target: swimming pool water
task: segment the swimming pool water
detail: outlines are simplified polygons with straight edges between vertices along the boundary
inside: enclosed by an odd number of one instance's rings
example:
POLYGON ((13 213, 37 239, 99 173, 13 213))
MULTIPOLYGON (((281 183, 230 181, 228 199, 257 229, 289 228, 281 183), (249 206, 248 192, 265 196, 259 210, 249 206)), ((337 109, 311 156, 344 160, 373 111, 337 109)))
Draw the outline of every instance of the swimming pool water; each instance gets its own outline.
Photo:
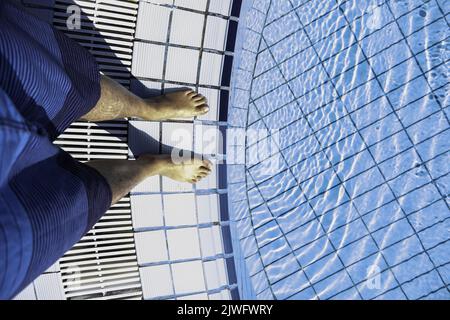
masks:
POLYGON ((246 140, 227 139, 227 148, 246 152, 246 163, 228 163, 228 178, 235 257, 242 298, 275 299, 450 299, 450 212, 449 207, 450 137, 448 91, 450 2, 443 0, 338 1, 300 0, 244 1, 238 35, 238 42, 232 79, 232 94, 229 122, 230 129, 246 129, 246 140))

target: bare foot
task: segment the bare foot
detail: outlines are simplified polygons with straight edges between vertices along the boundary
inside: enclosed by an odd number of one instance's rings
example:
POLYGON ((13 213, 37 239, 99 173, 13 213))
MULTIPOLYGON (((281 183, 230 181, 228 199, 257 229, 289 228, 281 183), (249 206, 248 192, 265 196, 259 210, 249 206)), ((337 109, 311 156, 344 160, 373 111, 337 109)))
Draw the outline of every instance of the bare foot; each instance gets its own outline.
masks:
POLYGON ((165 94, 160 96, 150 98, 146 100, 147 105, 140 109, 140 117, 146 120, 165 120, 179 118, 191 118, 195 116, 200 116, 205 114, 209 111, 209 107, 207 104, 207 99, 194 91, 189 89, 165 94))
POLYGON ((212 164, 209 160, 205 160, 195 157, 192 159, 178 164, 173 162, 170 155, 144 155, 139 158, 140 161, 148 161, 151 167, 154 167, 159 174, 177 181, 191 183, 196 183, 207 176, 212 171, 212 164))

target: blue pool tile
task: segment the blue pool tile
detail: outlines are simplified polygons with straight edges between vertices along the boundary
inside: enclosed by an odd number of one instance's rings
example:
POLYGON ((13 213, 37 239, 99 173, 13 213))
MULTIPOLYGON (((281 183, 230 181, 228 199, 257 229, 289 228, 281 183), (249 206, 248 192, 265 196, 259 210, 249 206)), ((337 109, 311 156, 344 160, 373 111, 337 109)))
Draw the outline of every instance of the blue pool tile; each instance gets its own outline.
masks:
POLYGON ((373 277, 363 282, 357 286, 358 290, 361 294, 364 299, 372 299, 397 286, 398 286, 398 282, 396 281, 394 276, 390 270, 386 270, 380 274, 373 277))
POLYGON ((450 218, 450 212, 445 202, 440 200, 431 205, 407 217, 414 229, 418 232, 433 225, 446 219, 450 218))
POLYGON ((399 198, 399 202, 402 208, 407 215, 423 208, 429 205, 442 197, 440 195, 436 188, 433 184, 429 184, 425 186, 411 192, 399 198))
POLYGON ((307 287, 309 288, 304 289, 301 291, 288 298, 288 300, 316 300, 317 298, 317 296, 313 288, 311 287, 307 287))
POLYGON ((363 219, 370 232, 373 232, 382 228, 383 228, 392 223, 399 220, 405 216, 401 208, 396 201, 392 201, 380 207, 363 216, 363 219))
POLYGON ((297 99, 297 102, 301 109, 303 110, 304 114, 308 114, 326 105, 337 98, 337 93, 334 89, 333 85, 331 81, 328 81, 323 84, 316 88, 315 88, 297 99))
POLYGON ((414 235, 391 246, 383 250, 382 252, 387 262, 391 266, 398 264, 406 260, 419 253, 423 252, 423 248, 418 237, 414 235))
POLYGON ((359 133, 354 133, 345 138, 338 141, 334 144, 324 150, 330 162, 334 165, 362 151, 365 147, 364 141, 362 139, 359 133))
POLYGON ((396 289, 392 289, 376 297, 375 300, 406 300, 406 297, 401 288, 394 288, 396 289))
POLYGON ((318 65, 320 62, 312 47, 304 50, 293 56, 284 62, 279 65, 279 67, 284 76, 288 81, 294 78, 299 76, 306 71, 318 65))
POLYGON ((450 130, 448 129, 432 137, 417 145, 416 149, 423 160, 423 161, 427 161, 435 157, 444 152, 447 152, 450 148, 450 130))
POLYGON ((323 193, 331 189, 340 183, 338 177, 336 176, 333 168, 330 168, 311 178, 301 183, 300 182, 300 186, 304 192, 306 198, 311 199, 318 195, 323 193))
POLYGON ((412 55, 405 40, 403 40, 387 48, 369 59, 369 62, 372 68, 377 75, 381 74, 395 66, 410 58, 412 55))
POLYGON ((329 36, 328 38, 319 41, 313 44, 319 55, 322 60, 326 60, 333 56, 338 54, 356 43, 356 39, 354 37, 350 26, 345 26, 329 36))
POLYGON ((378 246, 381 249, 385 248, 410 236, 414 234, 414 230, 411 227, 406 218, 404 218, 389 225, 371 234, 372 235, 378 246))
POLYGON ((432 114, 436 113, 440 108, 436 101, 429 98, 429 96, 420 99, 410 104, 403 108, 396 111, 401 121, 405 127, 409 126, 432 114))
POLYGON ((424 50, 442 41, 448 37, 448 33, 447 31, 448 26, 444 18, 441 18, 430 25, 426 28, 421 29, 407 37, 406 39, 413 53, 415 54, 424 50), (427 39, 427 41, 423 41, 423 39, 427 39), (430 32, 431 29, 434 32, 430 32))
POLYGON ((346 225, 337 229, 329 234, 329 238, 332 243, 337 250, 344 247, 350 243, 360 239, 367 235, 368 231, 361 219, 356 219, 358 220, 353 221, 346 225))
POLYGON ((325 232, 329 233, 357 219, 359 215, 356 209, 350 201, 344 204, 333 210, 329 211, 323 215, 319 217, 320 221, 324 228, 325 232))
POLYGON ((263 262, 266 266, 286 255, 290 253, 292 251, 291 250, 285 238, 281 238, 268 245, 264 246, 266 247, 260 248, 261 257, 263 262))
POLYGON ((275 44, 269 48, 273 55, 277 63, 280 63, 287 60, 293 56, 301 52, 310 46, 307 36, 303 30, 300 30, 288 36, 275 44), (292 43, 297 43, 294 47, 292 43))
POLYGON ((360 44, 367 57, 371 57, 378 53, 382 50, 395 43, 402 39, 402 35, 399 29, 395 23, 391 21, 391 23, 385 26, 384 28, 373 33, 361 40, 360 44))
POLYGON ((261 262, 260 255, 257 253, 246 258, 246 263, 249 275, 251 276, 255 275, 263 270, 263 266, 261 262))
POLYGON ((426 229, 418 233, 418 235, 426 250, 450 239, 450 219, 446 220, 438 223, 429 228, 426 229))
POLYGON ((367 170, 375 165, 371 155, 366 149, 365 151, 361 152, 354 156, 345 160, 337 165, 336 170, 335 168, 336 172, 343 182, 367 170))
POLYGON ((332 123, 328 126, 318 131, 316 134, 318 140, 324 148, 329 146, 334 143, 338 142, 338 141, 347 137, 356 131, 356 129, 353 124, 349 116, 345 116, 344 118, 340 119, 340 121, 332 123))
POLYGON ((295 164, 291 169, 297 180, 301 183, 327 169, 331 166, 331 165, 324 152, 319 152, 315 154, 300 162, 295 164))
POLYGON ((394 114, 390 114, 390 115, 376 122, 365 129, 361 130, 361 134, 368 145, 372 145, 385 138, 398 132, 402 130, 402 126, 400 121, 398 119, 394 114))
POLYGON ((293 8, 290 2, 291 1, 272 1, 267 15, 267 24, 269 24, 270 23, 293 10, 293 8))
POLYGON ((293 230, 298 228, 303 225, 308 223, 314 219, 315 219, 314 211, 310 208, 309 204, 305 203, 289 211, 282 215, 277 217, 277 221, 284 233, 286 234, 293 230))
POLYGON ((260 293, 269 287, 269 283, 267 279, 266 275, 264 271, 262 271, 252 276, 251 279, 252 284, 254 289, 257 294, 260 293))
POLYGON ((285 275, 292 274, 300 271, 299 269, 300 267, 294 255, 290 253, 289 255, 271 264, 266 268, 266 272, 270 283, 272 284, 276 282, 285 277, 285 275))
POLYGON ((258 76, 263 73, 273 68, 276 64, 276 63, 273 58, 272 55, 268 49, 265 50, 258 54, 257 59, 257 60, 254 72, 254 76, 258 76))
POLYGON ((359 293, 356 289, 356 288, 353 287, 349 289, 341 292, 329 298, 332 300, 360 300, 362 299, 359 293))
POLYGON ((400 87, 409 82, 420 75, 421 71, 415 60, 416 59, 411 58, 390 69, 386 72, 378 76, 380 82, 384 91, 389 92, 400 87))
POLYGON ((352 265, 347 268, 347 270, 354 283, 358 284, 359 283, 369 278, 381 273, 383 271, 388 267, 383 258, 381 254, 374 254, 364 259, 359 261, 352 265))
POLYGON ((350 91, 342 96, 342 100, 345 104, 349 112, 354 111, 367 104, 379 98, 384 94, 381 87, 376 79, 373 79, 368 82, 362 86, 360 86, 350 91))
POLYGON ((274 299, 271 288, 268 288, 262 292, 258 294, 257 295, 257 299, 262 300, 270 300, 274 299))
POLYGON ((307 116, 307 118, 311 126, 314 131, 321 129, 347 115, 347 112, 343 103, 339 100, 334 100, 325 106, 316 110, 312 113, 307 116))
POLYGON ((436 266, 442 265, 446 264, 450 262, 450 240, 447 241, 427 251, 431 259, 436 266))
POLYGON ((429 294, 422 298, 419 299, 423 300, 449 300, 450 294, 448 289, 447 288, 443 288, 429 294))
POLYGON ((393 112, 393 111, 386 97, 382 97, 358 109, 350 115, 353 121, 354 121, 355 125, 359 130, 370 125, 380 119, 385 117, 393 112))
POLYGON ((392 1, 388 4, 395 18, 399 18, 404 15, 418 7, 422 5, 422 2, 408 1, 403 2, 397 1, 392 1))
MULTIPOLYGON (((353 202, 356 207, 361 215, 364 216, 369 213, 374 214, 379 209, 380 209, 386 204, 391 203, 394 197, 387 184, 382 184, 382 185, 371 190, 354 199, 353 198, 353 202)), ((378 220, 378 217, 373 219, 378 220)), ((368 219, 370 220, 370 216, 368 219)))
POLYGON ((274 90, 268 93, 259 99, 255 100, 255 104, 262 117, 265 116, 271 112, 293 101, 295 98, 287 85, 281 85, 274 90))
POLYGON ((300 271, 295 273, 292 275, 280 281, 273 285, 273 292, 277 299, 285 299, 297 293, 308 286, 309 282, 304 273, 304 272, 300 271))
POLYGON ((263 36, 269 46, 273 45, 289 35, 297 31, 302 27, 296 15, 292 12, 282 17, 275 23, 270 24, 266 26, 263 32, 263 36))
POLYGON ((353 284, 350 278, 345 270, 343 270, 325 279, 318 283, 314 284, 314 287, 320 299, 324 300, 329 298, 346 289, 351 287, 353 284))
POLYGON ((257 228, 266 223, 272 220, 273 220, 273 216, 270 212, 268 208, 264 203, 263 205, 262 205, 251 210, 251 216, 254 228, 257 228))
POLYGON ((295 251, 296 258, 299 260, 303 268, 315 262, 329 254, 334 251, 333 247, 327 236, 323 236, 311 243, 295 251))
MULTIPOLYGON (((256 99, 266 94, 282 85, 284 81, 282 74, 276 69, 272 69, 267 72, 257 77, 253 80, 251 94, 252 99, 256 99)), ((260 111, 261 110, 257 104, 260 111)))
POLYGON ((426 170, 422 165, 417 168, 412 169, 398 177, 388 182, 395 196, 399 197, 406 194, 411 191, 419 188, 430 182, 431 180, 426 170))
POLYGON ((421 164, 420 157, 414 149, 409 149, 401 153, 380 164, 379 167, 381 171, 387 180, 393 179, 395 177, 411 169, 416 167, 421 164))
POLYGON ((343 265, 340 261, 339 257, 335 252, 323 258, 304 268, 305 272, 312 283, 316 283, 325 278, 343 269, 343 265))
POLYGON ((436 20, 442 17, 442 14, 437 5, 435 1, 429 1, 423 5, 413 10, 398 19, 398 23, 404 35, 407 36, 411 34, 436 20))
POLYGON ((289 165, 293 165, 305 159, 320 150, 320 145, 315 136, 310 136, 296 143, 294 139, 290 139, 286 141, 280 141, 283 143, 279 148, 288 147, 282 150, 284 156, 289 165))
POLYGON ((375 243, 369 235, 355 242, 350 244, 343 248, 338 251, 339 256, 346 267, 361 260, 379 251, 375 243))
POLYGON ((380 185, 385 181, 380 172, 378 168, 375 167, 364 172, 350 179, 343 183, 344 187, 345 187, 350 197, 353 198, 366 192, 380 185))
POLYGON ((329 80, 327 75, 325 71, 321 65, 318 65, 301 74, 296 77, 289 82, 289 86, 296 97, 300 97, 318 87, 324 83, 329 80))
POLYGON ((341 28, 346 25, 345 19, 339 10, 334 10, 327 14, 313 21, 308 25, 306 26, 305 30, 309 36, 312 43, 315 43, 322 39, 327 37, 334 32, 335 32, 341 28))
POLYGON ((354 31, 355 35, 359 41, 365 37, 366 37, 378 30, 383 28, 394 20, 387 3, 377 6, 373 4, 360 19, 358 19, 351 24, 352 28, 354 31))
POLYGON ((409 299, 417 299, 430 293, 440 288, 444 285, 437 271, 433 270, 433 271, 421 276, 410 282, 403 284, 402 288, 406 294, 409 299))
POLYGON ((286 238, 293 250, 295 250, 307 244, 312 242, 320 237, 324 233, 320 225, 317 220, 314 220, 286 234, 286 238))
POLYGON ((284 192, 280 195, 274 198, 267 203, 273 215, 277 217, 291 210, 300 206, 306 202, 305 198, 302 191, 298 187, 294 187, 284 192))
POLYGON ((251 9, 246 16, 245 25, 246 23, 247 28, 259 33, 262 32, 263 27, 264 27, 266 15, 258 10, 254 9, 251 9))
POLYGON ((408 281, 412 280, 417 277, 424 273, 426 273, 433 269, 434 267, 431 261, 425 253, 416 256, 407 261, 406 261, 401 264, 396 266, 391 269, 394 274, 399 282, 400 283, 404 283, 408 281))
POLYGON ((313 21, 315 17, 320 17, 328 14, 334 10, 337 10, 337 4, 333 1, 326 1, 326 2, 318 0, 311 0, 296 9, 297 14, 303 25, 307 25, 313 21))
POLYGON ((260 227, 255 229, 255 236, 259 247, 262 247, 275 240, 283 236, 283 234, 278 225, 275 221, 272 221, 266 224, 265 224, 260 227))
POLYGON ((404 107, 413 102, 429 94, 430 93, 430 89, 424 77, 421 76, 409 82, 399 88, 392 91, 388 93, 388 97, 394 109, 397 110, 404 107))
POLYGON ((356 43, 351 46, 343 50, 337 54, 323 61, 324 66, 328 73, 331 78, 333 78, 342 73, 352 68, 363 61, 364 57, 363 53, 359 45, 356 43))
POLYGON ((367 12, 374 7, 379 5, 383 3, 385 1, 383 0, 378 0, 370 2, 364 2, 357 0, 351 0, 347 1, 343 1, 343 3, 339 5, 342 11, 350 22, 362 16, 367 12))
POLYGON ((401 131, 388 137, 372 146, 370 148, 371 153, 376 161, 379 163, 384 161, 412 147, 412 144, 410 140, 405 131, 401 131))
POLYGON ((341 186, 337 186, 321 195, 315 198, 310 200, 310 202, 313 208, 318 215, 322 215, 331 210, 338 207, 349 200, 344 188, 341 186))
POLYGON ((448 121, 443 112, 438 112, 411 126, 406 130, 414 143, 417 144, 432 136, 436 135, 438 133, 443 131, 448 128, 448 121))

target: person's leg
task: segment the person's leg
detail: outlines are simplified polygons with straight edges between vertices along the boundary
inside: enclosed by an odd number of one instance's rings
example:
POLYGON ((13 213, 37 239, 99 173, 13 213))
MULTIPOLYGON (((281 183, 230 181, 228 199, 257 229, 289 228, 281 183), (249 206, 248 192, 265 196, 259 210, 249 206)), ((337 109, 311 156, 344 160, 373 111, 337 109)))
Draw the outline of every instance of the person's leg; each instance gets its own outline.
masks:
POLYGON ((197 158, 177 164, 171 160, 170 155, 145 155, 135 161, 121 160, 104 160, 92 161, 85 163, 89 166, 97 170, 109 183, 112 193, 112 205, 129 193, 131 189, 147 178, 154 175, 162 175, 181 182, 195 183, 208 175, 211 170, 212 165, 210 161, 197 158))
POLYGON ((192 90, 184 90, 146 99, 141 99, 113 80, 105 76, 101 76, 101 96, 96 106, 88 113, 80 119, 90 121, 104 121, 118 119, 122 119, 126 117, 137 117, 145 120, 158 121, 179 118, 188 118, 205 114, 209 111, 206 98, 192 90))

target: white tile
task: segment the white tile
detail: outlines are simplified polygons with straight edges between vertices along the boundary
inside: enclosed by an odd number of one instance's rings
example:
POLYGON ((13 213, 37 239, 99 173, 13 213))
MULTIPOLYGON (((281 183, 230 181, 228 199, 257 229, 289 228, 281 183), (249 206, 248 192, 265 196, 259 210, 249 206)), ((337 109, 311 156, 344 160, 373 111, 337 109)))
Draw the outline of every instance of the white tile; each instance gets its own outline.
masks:
POLYGON ((169 247, 170 260, 193 259, 200 258, 200 253, 199 240, 197 228, 185 228, 181 229, 175 229, 167 231, 167 235, 169 247))
POLYGON ((220 90, 200 87, 198 90, 198 92, 207 98, 209 108, 210 108, 209 112, 206 114, 198 117, 196 118, 200 120, 217 121, 219 120, 219 114, 220 94, 220 90))
POLYGON ((219 194, 214 194, 210 195, 197 195, 197 201, 198 215, 199 223, 211 223, 219 221, 219 194))
POLYGON ((216 50, 221 51, 225 51, 225 46, 227 35, 227 20, 219 17, 212 16, 208 16, 206 26, 204 44, 204 48, 216 50))
POLYGON ((195 197, 193 193, 186 194, 168 194, 163 196, 164 200, 164 204, 165 220, 167 226, 193 225, 197 224, 195 205, 195 197))
POLYGON ((134 229, 138 230, 144 228, 155 227, 159 227, 164 225, 163 220, 162 201, 160 193, 153 195, 131 195, 131 206, 133 225, 134 229))
POLYGON ((194 184, 179 182, 166 177, 162 177, 162 188, 163 192, 190 192, 194 190, 193 185, 194 184))
POLYGON ((218 259, 212 261, 204 262, 205 276, 208 290, 212 290, 217 289, 223 286, 227 285, 227 277, 225 259, 218 259))
POLYGON ((193 123, 162 123, 162 137, 163 149, 163 153, 167 153, 172 149, 168 147, 191 151, 193 150, 193 123))
POLYGON ((173 284, 169 265, 164 265, 160 266, 155 266, 140 268, 140 275, 142 284, 143 292, 144 299, 150 299, 165 296, 173 295, 173 284))
POLYGON ((165 47, 166 46, 153 44, 139 42, 135 42, 133 51, 132 74, 137 77, 141 77, 157 79, 162 79, 164 63, 165 47))
POLYGON ((141 121, 130 121, 128 128, 128 142, 130 151, 132 155, 136 158, 141 155, 146 154, 159 154, 159 146, 160 124, 159 122, 141 121))
POLYGON ((198 63, 199 59, 199 51, 197 50, 182 48, 173 47, 169 47, 168 52, 167 64, 166 77, 167 80, 188 83, 196 84, 198 63))
POLYGON ((203 271, 202 262, 200 261, 194 261, 190 262, 178 263, 172 265, 172 269, 175 288, 176 294, 185 294, 204 291, 205 287, 203 271))
POLYGON ((148 263, 152 263, 164 261, 168 261, 168 257, 166 237, 164 231, 159 230, 157 231, 141 232, 135 233, 135 239, 138 262, 140 265, 148 263))
POLYGON ((209 299, 212 300, 231 300, 231 298, 230 291, 227 289, 225 289, 217 293, 209 294, 209 299))
POLYGON ((200 239, 203 257, 210 257, 218 255, 223 253, 223 247, 221 237, 221 231, 219 226, 212 226, 214 227, 202 228, 200 230, 200 239))
POLYGON ((201 47, 202 36, 205 16, 204 15, 183 10, 174 10, 173 12, 171 29, 170 38, 170 43, 175 44, 188 46, 195 47, 201 47))
POLYGON ((37 299, 36 296, 33 283, 31 283, 23 290, 12 299, 15 300, 35 300, 37 299))
POLYGON ((66 300, 62 284, 61 275, 58 273, 47 273, 49 274, 44 274, 40 276, 34 281, 34 285, 37 299, 40 300, 66 300))
POLYGON ((209 12, 211 12, 221 14, 229 17, 231 9, 231 4, 232 0, 210 0, 209 12))
POLYGON ((162 42, 167 42, 167 29, 168 31, 170 13, 171 9, 166 7, 156 5, 144 2, 141 2, 139 6, 138 17, 136 29, 136 33, 135 37, 138 39, 148 40, 162 42))
POLYGON ((175 5, 179 7, 187 8, 196 10, 200 11, 204 11, 206 10, 207 0, 175 0, 175 5))
POLYGON ((209 300, 208 298, 208 294, 206 293, 201 293, 199 294, 190 295, 179 297, 178 296, 177 300, 209 300))
POLYGON ((222 63, 223 59, 223 55, 208 52, 204 52, 202 58, 201 66, 200 77, 199 83, 203 85, 220 86, 221 80, 222 63))
POLYGON ((199 154, 207 156, 215 156, 219 154, 223 154, 224 149, 223 142, 225 138, 220 130, 218 126, 210 125, 205 125, 200 123, 195 125, 194 130, 195 141, 194 146, 194 151, 199 154))

